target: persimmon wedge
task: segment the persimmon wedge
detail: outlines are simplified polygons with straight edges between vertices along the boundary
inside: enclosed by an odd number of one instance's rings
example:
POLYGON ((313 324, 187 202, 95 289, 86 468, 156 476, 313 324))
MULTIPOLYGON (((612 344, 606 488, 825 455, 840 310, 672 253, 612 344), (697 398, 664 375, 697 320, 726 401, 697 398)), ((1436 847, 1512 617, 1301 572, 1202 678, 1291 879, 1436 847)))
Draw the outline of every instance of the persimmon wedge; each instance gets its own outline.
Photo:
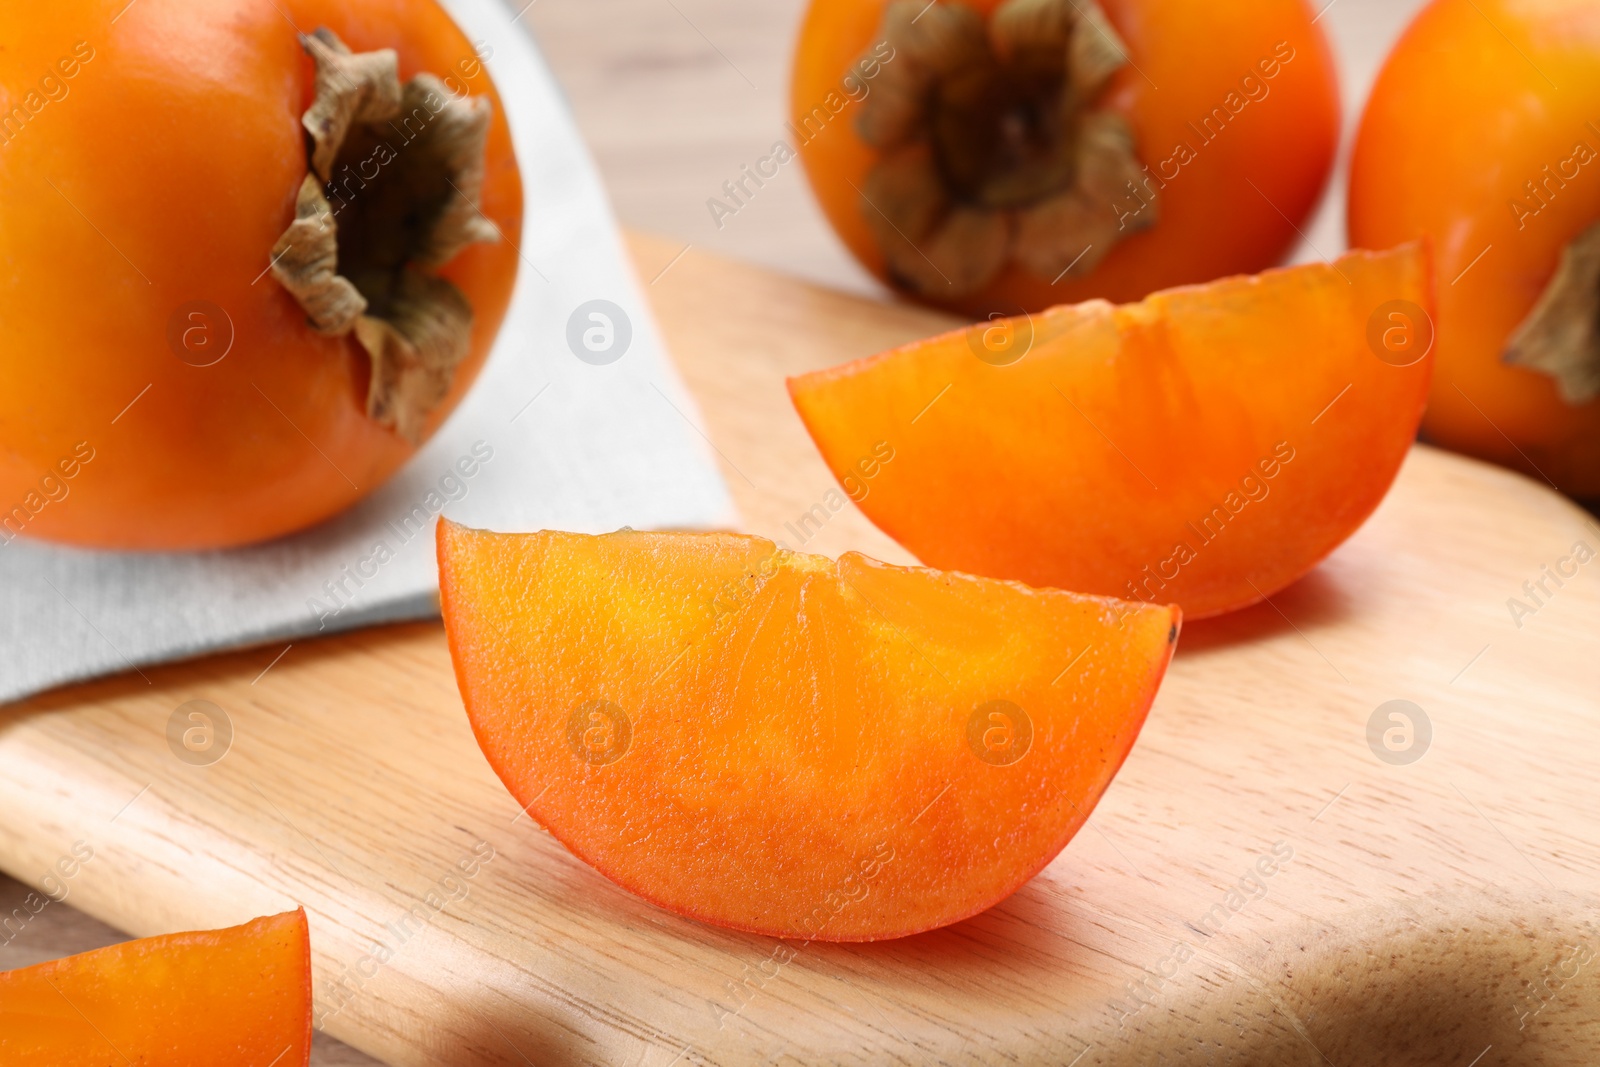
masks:
POLYGON ((628 890, 687 917, 782 938, 859 942, 917 933, 970 917, 1009 895, 1055 857, 1086 819, 1135 741, 1171 655, 1181 621, 1178 611, 878 562, 851 553, 836 561, 788 552, 761 538, 723 533, 495 534, 441 522, 438 535, 443 609, 457 676, 479 744, 517 802, 579 857, 628 890))
POLYGON ((220 931, 176 934, 134 941, 0 975, 0 1067, 119 1067, 126 1063, 182 1067, 305 1067, 311 1050, 312 1006, 308 924, 303 909, 220 931))
POLYGON ((1129 306, 1092 301, 1021 319, 988 322, 788 382, 792 400, 835 476, 870 489, 853 495, 867 516, 929 566, 1143 601, 1178 603, 1191 620, 1247 606, 1299 579, 1356 530, 1384 497, 1416 433, 1431 376, 1432 296, 1426 248, 1412 244, 1384 253, 1354 252, 1333 263, 1298 266, 1161 292, 1129 306))

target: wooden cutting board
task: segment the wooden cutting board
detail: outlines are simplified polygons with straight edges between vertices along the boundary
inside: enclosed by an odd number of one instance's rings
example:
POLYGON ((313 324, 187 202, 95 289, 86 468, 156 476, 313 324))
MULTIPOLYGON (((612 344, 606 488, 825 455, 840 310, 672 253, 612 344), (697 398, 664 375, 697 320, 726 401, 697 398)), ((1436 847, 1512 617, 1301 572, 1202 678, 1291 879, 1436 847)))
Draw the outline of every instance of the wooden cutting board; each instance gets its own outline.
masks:
MULTIPOLYGON (((1600 824, 1594 803, 1600 760, 1600 562, 1576 563, 1574 544, 1600 548, 1600 528, 1549 489, 1502 471, 1418 447, 1378 515, 1314 574, 1264 606, 1190 627, 1137 749, 1086 828, 1055 863, 1007 902, 957 927, 885 944, 797 946, 713 929, 657 910, 605 882, 519 812, 473 744, 438 625, 408 625, 211 659, 61 691, 0 711, 0 869, 60 892, 89 913, 137 934, 221 926, 302 904, 311 912, 320 1022, 334 1035, 396 1065, 889 1063, 1403 1065, 1573 1064, 1600 1060, 1600 824), (233 725, 231 751, 209 767, 178 759, 167 735, 173 711, 193 699, 214 702, 233 725)), ((751 531, 797 543, 798 520, 820 503, 829 516, 804 548, 907 559, 853 509, 828 510, 830 479, 785 400, 784 375, 856 357, 946 326, 937 314, 835 295, 747 267, 642 239, 634 249, 662 322, 751 531)))

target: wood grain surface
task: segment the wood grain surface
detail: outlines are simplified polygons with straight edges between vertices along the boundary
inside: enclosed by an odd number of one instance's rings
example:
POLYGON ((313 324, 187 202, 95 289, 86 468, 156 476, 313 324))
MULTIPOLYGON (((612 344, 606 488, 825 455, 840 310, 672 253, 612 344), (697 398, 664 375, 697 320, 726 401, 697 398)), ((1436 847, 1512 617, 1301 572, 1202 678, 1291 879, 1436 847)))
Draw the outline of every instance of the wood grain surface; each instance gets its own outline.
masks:
MULTIPOLYGON (((223 925, 304 903, 312 916, 319 1018, 327 1032, 391 1064, 959 1063, 1116 1064, 1573 1064, 1600 1058, 1597 898, 1600 832, 1592 804, 1600 725, 1600 561, 1555 584, 1544 573, 1600 534, 1586 513, 1518 476, 1419 447, 1374 520, 1310 577, 1256 609, 1189 627, 1141 742, 1088 825, 1055 863, 1000 907, 949 929, 881 945, 804 946, 720 931, 661 912, 605 882, 522 815, 487 767, 467 728, 439 626, 413 624, 298 645, 263 676, 271 650, 226 656, 61 691, 0 712, 0 868, 35 885, 78 840, 96 853, 68 879, 69 904, 134 934, 223 925), (219 704, 235 729, 227 757, 205 768, 176 759, 165 734, 174 709, 194 698, 219 704), (1367 739, 1374 711, 1396 698, 1416 702, 1432 727, 1400 755, 1367 739), (1506 603, 1542 579, 1551 593, 1516 625, 1506 603)), ((868 353, 939 327, 937 315, 845 297, 691 251, 661 274, 680 244, 639 240, 634 249, 666 330, 751 531, 778 536, 833 485, 783 397, 783 375, 868 353)), ((902 557, 848 507, 832 515, 804 548, 902 557)))

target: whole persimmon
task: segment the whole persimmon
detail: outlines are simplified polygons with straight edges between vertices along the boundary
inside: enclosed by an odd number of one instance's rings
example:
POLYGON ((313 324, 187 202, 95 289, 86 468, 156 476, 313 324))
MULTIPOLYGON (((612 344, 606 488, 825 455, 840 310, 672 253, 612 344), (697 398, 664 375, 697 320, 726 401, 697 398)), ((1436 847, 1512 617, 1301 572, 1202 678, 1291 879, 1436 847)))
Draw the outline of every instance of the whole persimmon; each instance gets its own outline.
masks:
POLYGON ((1240 0, 1225 5, 1153 0, 812 0, 794 64, 791 131, 823 210, 852 253, 875 275, 916 298, 975 313, 1034 311, 1096 297, 1127 303, 1162 288, 1261 270, 1282 258, 1321 195, 1336 153, 1341 115, 1331 51, 1305 0, 1240 0))
POLYGON ((0 6, 0 454, 0 541, 21 535, 103 548, 181 550, 241 545, 296 531, 337 513, 385 482, 428 438, 471 386, 503 321, 516 277, 524 195, 509 128, 480 51, 433 0, 60 0, 0 6))
POLYGON ((1435 0, 1409 27, 1385 63, 1363 116, 1352 159, 1348 217, 1351 244, 1380 249, 1427 234, 1433 238, 1438 283, 1437 370, 1422 431, 1430 441, 1539 476, 1577 497, 1600 498, 1600 128, 1600 8, 1590 0, 1547 0, 1534 4, 1487 0, 1435 0))

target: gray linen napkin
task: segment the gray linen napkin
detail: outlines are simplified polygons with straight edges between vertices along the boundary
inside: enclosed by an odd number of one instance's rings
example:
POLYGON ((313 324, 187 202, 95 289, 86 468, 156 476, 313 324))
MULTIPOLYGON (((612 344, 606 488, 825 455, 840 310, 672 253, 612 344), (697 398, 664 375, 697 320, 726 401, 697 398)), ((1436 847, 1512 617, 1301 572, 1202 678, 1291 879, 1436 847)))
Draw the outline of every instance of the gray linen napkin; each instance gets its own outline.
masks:
POLYGON ((527 229, 517 240, 524 263, 507 325, 473 392, 434 440, 392 481, 351 511, 311 531, 262 546, 222 552, 179 554, 96 553, 17 539, 0 545, 0 703, 65 683, 229 648, 265 644, 438 613, 432 526, 436 515, 498 530, 564 529, 597 533, 625 526, 711 528, 737 522, 730 498, 698 429, 696 408, 668 361, 605 200, 597 174, 542 58, 499 0, 447 0, 446 5, 481 50, 506 102, 528 196, 527 229))

